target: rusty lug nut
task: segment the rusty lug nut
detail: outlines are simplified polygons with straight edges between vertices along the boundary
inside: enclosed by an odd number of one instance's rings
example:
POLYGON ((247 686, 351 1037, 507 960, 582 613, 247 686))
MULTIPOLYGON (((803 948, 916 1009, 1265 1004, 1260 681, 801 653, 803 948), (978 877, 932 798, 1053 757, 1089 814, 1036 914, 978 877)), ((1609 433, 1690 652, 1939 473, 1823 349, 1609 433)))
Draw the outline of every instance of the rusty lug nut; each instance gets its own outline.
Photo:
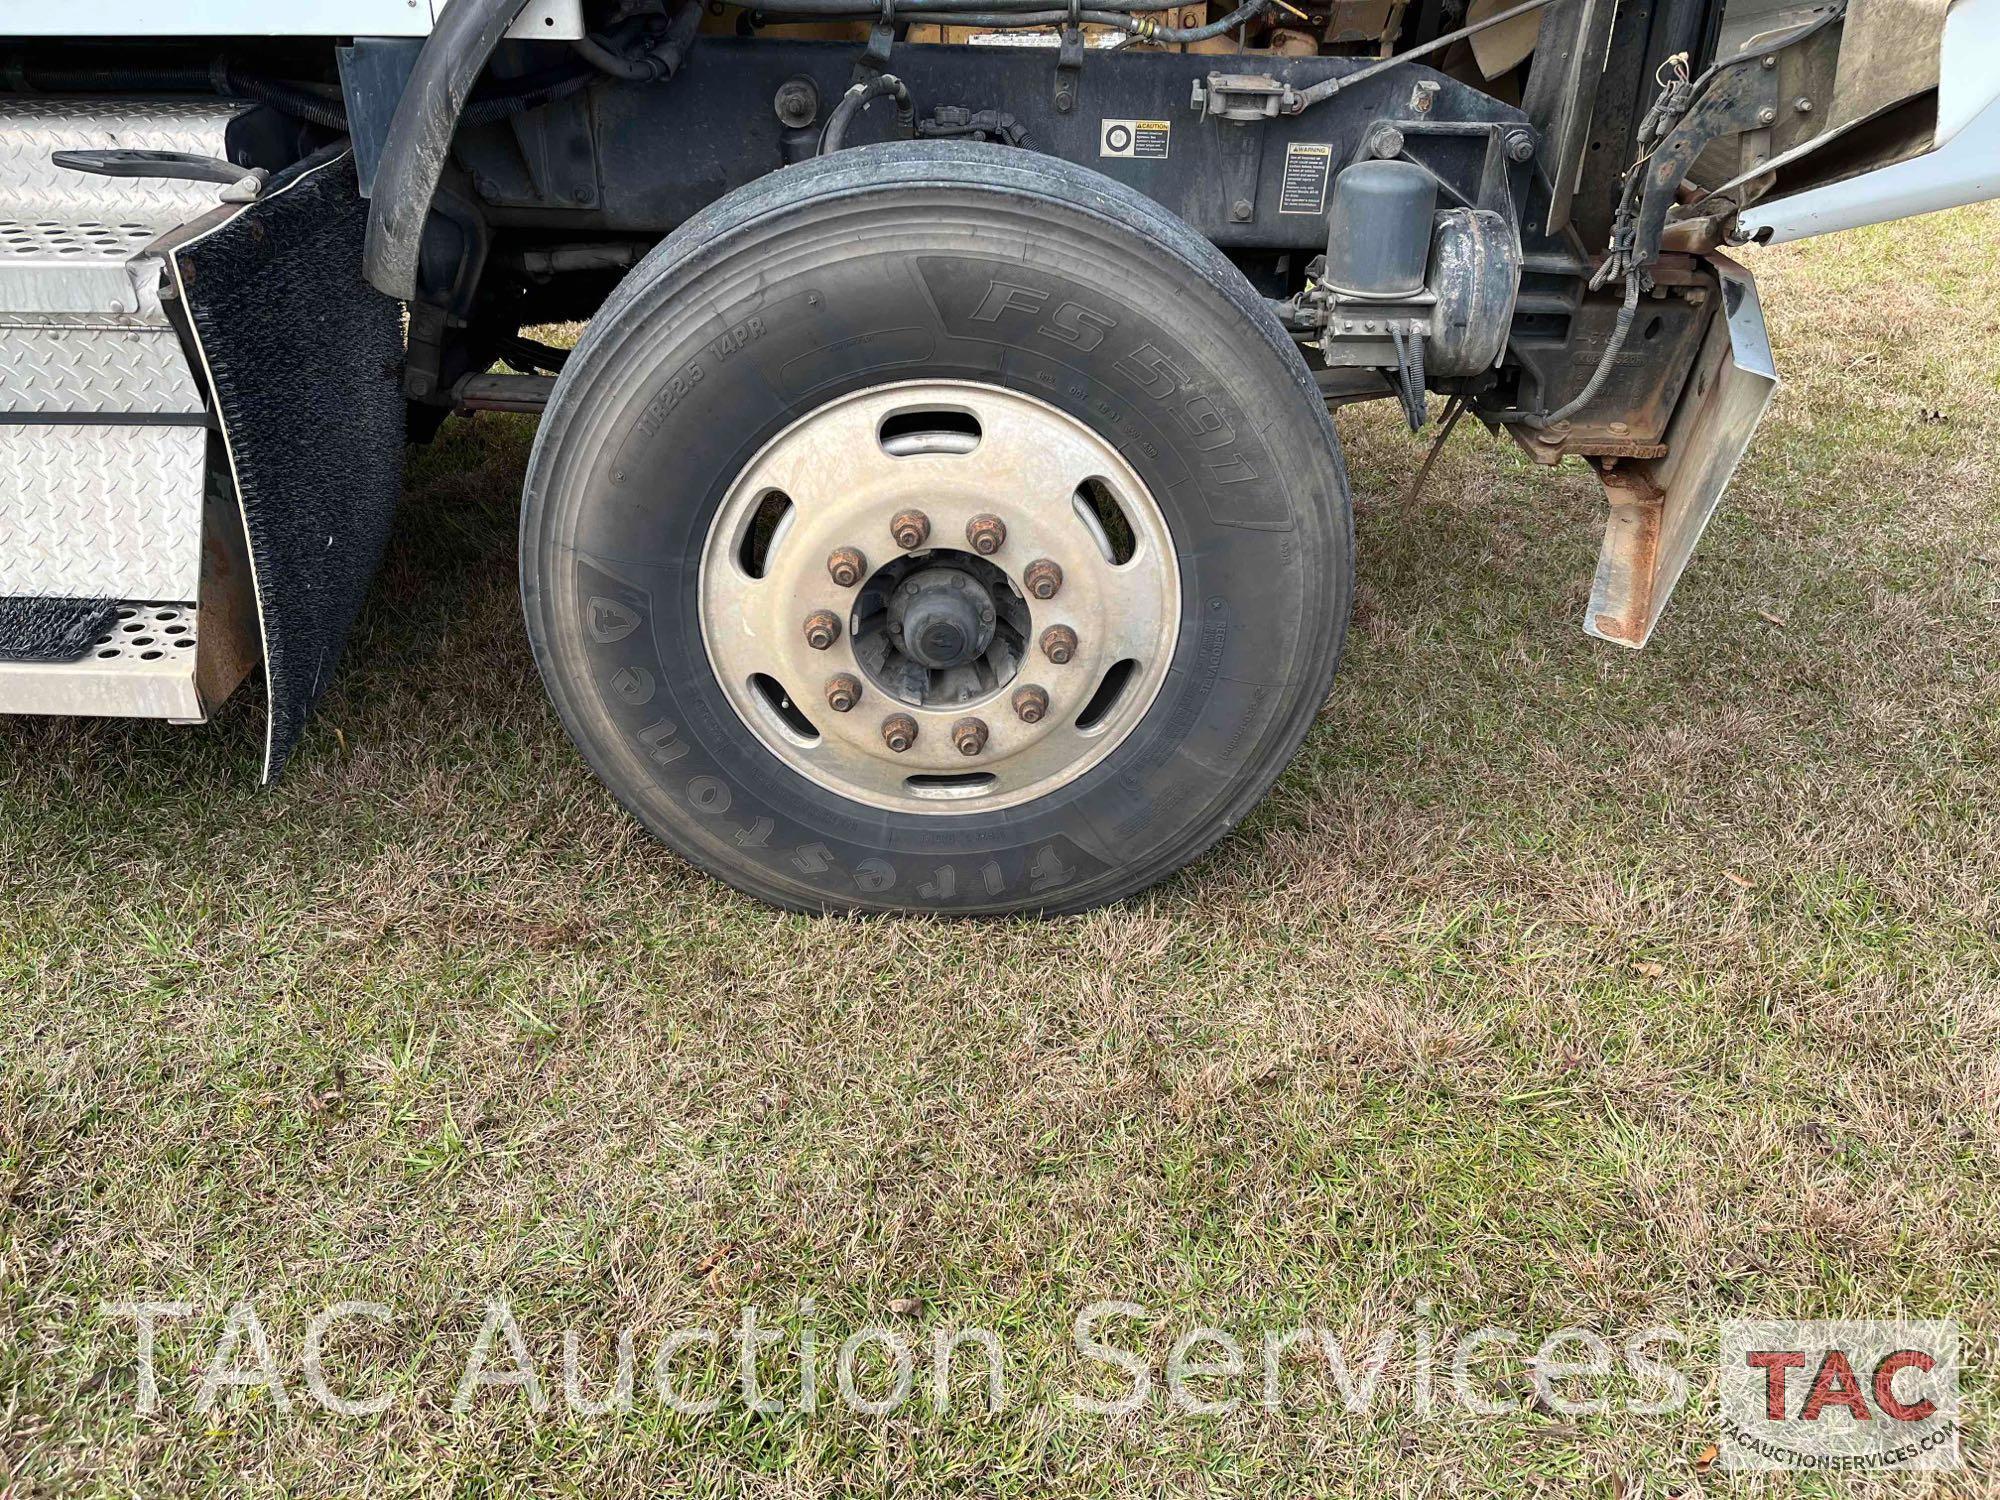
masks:
POLYGON ((865 574, 866 562, 865 555, 856 548, 843 546, 835 549, 828 557, 827 566, 829 574, 835 584, 844 588, 853 587, 860 583, 865 574))
POLYGON ((975 552, 982 556, 989 556, 1000 550, 1006 540, 1006 526, 999 517, 989 514, 979 514, 968 521, 966 528, 967 540, 975 552))
POLYGON ((894 753, 901 754, 911 749, 917 739, 918 727, 914 719, 906 714, 894 714, 883 720, 882 735, 885 744, 894 753))
POLYGON ((922 511, 906 510, 895 514, 890 525, 890 531, 897 545, 904 550, 914 550, 922 546, 930 534, 930 521, 922 511))
POLYGON ((862 696, 862 683, 851 674, 837 674, 828 680, 825 691, 829 707, 835 712, 846 713, 856 707, 862 696))
POLYGON ((989 733, 988 727, 983 720, 974 717, 960 720, 953 725, 952 735, 954 744, 961 754, 968 757, 979 755, 985 747, 989 733))
POLYGON ((1078 637, 1074 629, 1066 625, 1051 625, 1041 634, 1039 644, 1048 661, 1058 665, 1066 664, 1072 660, 1078 647, 1078 637))
POLYGON ((1030 563, 1024 571, 1023 580, 1028 592, 1039 601, 1053 598, 1061 587, 1063 576, 1060 566, 1051 559, 1041 558, 1030 563))
POLYGON ((841 627, 838 619, 831 611, 817 610, 807 616, 804 623, 804 634, 808 645, 815 650, 825 650, 831 647, 839 637, 841 627))
POLYGON ((1016 689, 1011 698, 1012 709, 1024 723, 1033 724, 1040 722, 1046 715, 1049 703, 1048 691, 1038 685, 1029 684, 1016 689))

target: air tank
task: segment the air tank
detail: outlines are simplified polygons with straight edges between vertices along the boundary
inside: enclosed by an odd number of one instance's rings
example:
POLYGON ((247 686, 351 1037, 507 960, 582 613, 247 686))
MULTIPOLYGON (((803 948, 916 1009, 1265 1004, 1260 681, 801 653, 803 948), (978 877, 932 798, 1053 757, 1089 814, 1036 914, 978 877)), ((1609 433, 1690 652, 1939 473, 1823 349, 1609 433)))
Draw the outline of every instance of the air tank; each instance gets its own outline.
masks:
POLYGON ((1323 282, 1340 294, 1364 299, 1391 300, 1410 296, 1424 289, 1437 193, 1436 179, 1424 168, 1404 160, 1368 160, 1349 165, 1337 177, 1328 217, 1328 239, 1323 282))

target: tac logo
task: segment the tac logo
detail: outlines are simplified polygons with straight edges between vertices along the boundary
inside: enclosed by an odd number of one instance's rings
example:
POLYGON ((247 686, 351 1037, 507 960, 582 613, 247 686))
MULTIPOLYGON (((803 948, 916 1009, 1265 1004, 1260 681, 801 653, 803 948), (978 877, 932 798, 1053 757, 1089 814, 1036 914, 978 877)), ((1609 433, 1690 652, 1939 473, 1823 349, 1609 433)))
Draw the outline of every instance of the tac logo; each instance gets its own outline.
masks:
POLYGON ((1722 1414, 1721 1456, 1726 1466, 1737 1469, 1928 1470, 1955 1468, 1959 1463, 1958 1326, 1953 1322, 1834 1321, 1822 1322, 1734 1321, 1722 1325, 1720 1382, 1722 1414))

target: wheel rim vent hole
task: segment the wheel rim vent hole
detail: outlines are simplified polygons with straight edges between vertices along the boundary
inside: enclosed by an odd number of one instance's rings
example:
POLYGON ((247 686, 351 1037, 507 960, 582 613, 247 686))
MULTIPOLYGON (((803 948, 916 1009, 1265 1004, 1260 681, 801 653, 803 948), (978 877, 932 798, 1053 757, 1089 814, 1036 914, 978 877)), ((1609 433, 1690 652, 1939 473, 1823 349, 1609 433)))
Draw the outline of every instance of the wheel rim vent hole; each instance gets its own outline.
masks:
POLYGON ((971 412, 944 408, 925 408, 894 413, 883 420, 878 430, 878 441, 884 452, 893 458, 933 453, 968 454, 978 447, 983 434, 979 420, 971 412))
POLYGON ((812 720, 807 717, 791 694, 774 677, 761 673, 752 675, 751 684, 759 698, 774 718, 793 738, 809 745, 819 742, 820 733, 812 720))
POLYGON ((1109 486, 1100 479, 1090 479, 1079 488, 1072 500, 1073 509, 1089 530, 1105 558, 1114 566, 1121 566, 1133 559, 1137 549, 1136 533, 1130 520, 1109 486))

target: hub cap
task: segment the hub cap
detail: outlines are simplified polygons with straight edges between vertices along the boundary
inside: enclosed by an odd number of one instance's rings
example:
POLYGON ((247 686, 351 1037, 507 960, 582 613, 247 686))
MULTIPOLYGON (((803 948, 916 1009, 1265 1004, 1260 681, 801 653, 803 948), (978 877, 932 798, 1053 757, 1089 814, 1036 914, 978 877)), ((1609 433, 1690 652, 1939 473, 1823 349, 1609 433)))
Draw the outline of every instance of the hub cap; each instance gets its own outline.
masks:
POLYGON ((1031 396, 966 382, 917 382, 854 393, 798 420, 753 459, 727 493, 706 541, 700 579, 700 628, 718 678, 743 721, 772 753, 823 788, 878 808, 934 813, 992 810, 1046 795, 1103 760, 1145 715, 1163 682, 1179 630, 1179 564, 1159 506, 1115 448, 1074 418, 1031 396), (1004 522, 1004 540, 986 557, 969 550, 968 524, 992 516, 1004 522), (843 588, 829 562, 845 548, 868 559, 863 582, 843 588), (830 711, 827 685, 843 673, 864 684, 851 710, 830 711), (822 650, 809 642, 806 621, 823 609, 839 618, 839 636, 822 650), (913 512, 927 523, 918 548, 899 546, 913 512), (897 715, 916 724, 915 740, 884 730, 897 715), (1053 595, 1040 599, 1028 584, 1059 576, 1053 595))

